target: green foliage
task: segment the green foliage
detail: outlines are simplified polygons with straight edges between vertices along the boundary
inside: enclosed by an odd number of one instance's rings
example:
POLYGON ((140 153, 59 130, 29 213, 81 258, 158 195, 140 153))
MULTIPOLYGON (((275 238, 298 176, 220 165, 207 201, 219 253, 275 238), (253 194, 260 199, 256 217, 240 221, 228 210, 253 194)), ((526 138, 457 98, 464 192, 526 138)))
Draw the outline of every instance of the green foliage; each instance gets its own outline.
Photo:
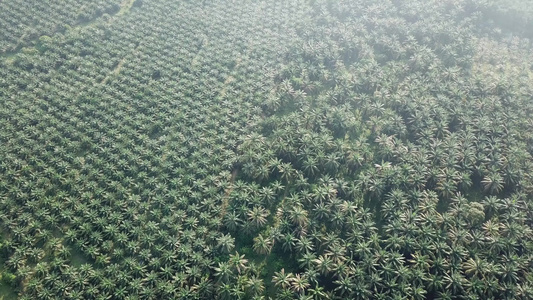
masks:
POLYGON ((0 275, 1 275, 1 279, 2 284, 13 287, 16 285, 16 275, 13 274, 8 272, 2 272, 0 275))
POLYGON ((530 39, 533 38, 533 34, 530 29, 533 25, 533 7, 531 1, 509 0, 491 0, 493 1, 481 2, 480 4, 482 10, 485 14, 488 20, 492 22, 505 31, 520 35, 530 39))
POLYGON ((0 90, 0 252, 2 276, 0 296, 27 299, 369 299, 531 299, 533 235, 533 103, 533 51, 528 36, 529 11, 516 2, 464 0, 448 1, 297 0, 293 1, 107 1, 0 1, 0 90))
POLYGON ((32 46, 41 41, 40 37, 44 35, 51 35, 58 32, 64 32, 71 26, 80 24, 82 22, 88 22, 101 16, 105 13, 113 14, 118 12, 121 0, 114 0, 110 1, 102 0, 88 1, 72 0, 49 0, 37 2, 22 0, 16 0, 18 1, 0 2, 0 27, 4 29, 0 33, 0 54, 11 53, 19 50, 24 46, 32 46))

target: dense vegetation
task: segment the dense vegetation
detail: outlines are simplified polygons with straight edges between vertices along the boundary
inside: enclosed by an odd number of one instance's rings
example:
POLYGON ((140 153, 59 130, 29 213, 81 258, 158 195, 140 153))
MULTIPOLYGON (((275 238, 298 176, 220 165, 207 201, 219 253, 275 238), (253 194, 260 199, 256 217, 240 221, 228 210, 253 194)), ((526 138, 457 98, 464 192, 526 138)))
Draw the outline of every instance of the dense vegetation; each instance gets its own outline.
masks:
POLYGON ((0 1, 0 29, 0 54, 11 53, 21 49, 24 46, 37 44, 40 36, 53 34, 57 32, 64 32, 73 26, 89 22, 105 14, 112 14, 119 11, 121 0, 96 0, 92 1, 72 0, 45 0, 41 1, 23 0, 0 1))
POLYGON ((533 58, 530 26, 533 14, 525 2, 469 0, 349 0, 237 1, 211 0, 37 1, 0 1, 0 204, 0 297, 26 299, 533 299, 533 58))

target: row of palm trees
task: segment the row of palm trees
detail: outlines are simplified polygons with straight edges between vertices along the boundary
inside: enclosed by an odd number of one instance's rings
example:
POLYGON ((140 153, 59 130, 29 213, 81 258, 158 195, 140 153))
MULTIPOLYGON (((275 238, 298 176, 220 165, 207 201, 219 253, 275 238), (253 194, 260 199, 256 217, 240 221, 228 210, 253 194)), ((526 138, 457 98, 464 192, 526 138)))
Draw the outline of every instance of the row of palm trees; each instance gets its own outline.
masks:
POLYGON ((475 12, 446 2, 398 4, 367 1, 313 1, 230 3, 215 0, 204 4, 161 0, 148 3, 116 19, 44 40, 41 51, 25 51, 8 60, 0 60, 0 127, 0 222, 4 238, 1 254, 7 269, 17 275, 14 284, 22 299, 74 298, 119 299, 256 299, 443 298, 531 298, 532 182, 531 140, 530 103, 531 85, 515 76, 500 77, 470 72, 481 59, 475 56, 475 12))
POLYGON ((23 47, 34 46, 38 45, 42 36, 51 36, 57 33, 62 33, 72 26, 76 26, 84 22, 88 22, 96 19, 106 13, 113 14, 119 11, 121 0, 106 1, 102 0, 93 1, 89 3, 75 0, 63 1, 51 0, 36 2, 20 0, 18 1, 2 2, 0 5, 1 16, 0 17, 0 23, 4 29, 0 35, 0 54, 13 53, 20 50, 23 47))
MULTIPOLYGON (((228 213, 223 204, 234 200, 233 189, 236 177, 231 172, 237 159, 236 149, 249 125, 255 122, 261 111, 258 107, 271 80, 263 71, 279 63, 283 57, 277 56, 290 38, 284 35, 273 35, 269 28, 279 27, 290 36, 287 22, 299 14, 297 6, 285 11, 285 4, 266 13, 257 10, 254 3, 229 7, 222 1, 205 6, 194 3, 158 1, 108 23, 99 23, 44 40, 42 52, 28 51, 1 62, 0 96, 6 101, 2 109, 0 204, 2 211, 0 222, 5 237, 3 257, 7 268, 16 274, 15 288, 22 299, 83 298, 109 299, 212 298, 216 295, 254 297, 265 293, 262 269, 237 253, 235 237, 223 229, 228 213), (217 280, 217 262, 230 264, 231 277, 227 281, 217 280), (256 21, 230 17, 237 9, 256 21), (261 45, 267 40, 273 44, 268 47, 261 45), (266 14, 271 18, 259 22, 266 14)), ((269 212, 259 206, 245 214, 253 229, 264 225, 269 212)), ((251 192, 272 202, 277 192, 257 187, 251 192)))
MULTIPOLYGON (((527 299, 532 293, 529 274, 532 227, 527 220, 531 215, 531 180, 526 174, 531 172, 531 153, 525 145, 532 139, 520 133, 526 124, 527 112, 506 110, 501 102, 509 101, 508 93, 529 112, 530 104, 525 104, 530 88, 516 77, 488 80, 481 74, 470 74, 470 67, 475 64, 472 32, 463 28, 449 30, 460 25, 437 11, 427 10, 422 3, 416 4, 419 10, 447 28, 448 36, 444 38, 440 29, 428 32, 421 22, 407 25, 392 18, 364 19, 357 16, 368 12, 358 3, 339 3, 317 9, 323 25, 306 34, 307 40, 290 52, 290 61, 277 77, 279 83, 271 100, 263 106, 269 117, 258 124, 260 135, 249 134, 241 146, 239 165, 243 179, 267 188, 279 183, 285 188, 272 204, 260 203, 272 219, 262 228, 249 231, 245 211, 258 210, 258 204, 250 197, 234 202, 233 213, 225 215, 240 221, 237 227, 226 227, 240 236, 247 234, 253 236, 253 248, 260 257, 288 256, 298 261, 300 265, 273 274, 276 298, 317 297, 316 290, 322 288, 319 298, 370 298, 390 299, 395 297, 454 299, 460 297, 527 299), (396 55, 372 41, 374 49, 344 44, 351 39, 369 40, 368 27, 386 32, 415 33, 423 36, 406 37, 396 55), (452 45, 442 49, 438 39, 449 38, 452 45), (336 22, 346 17, 353 23, 336 22), (492 89, 495 85, 507 88, 492 89)), ((396 11, 385 4, 377 4, 366 8, 374 13, 396 11)), ((462 18, 471 11, 458 9, 455 13, 462 18)), ((400 36, 380 33, 388 38, 402 40, 400 36)))

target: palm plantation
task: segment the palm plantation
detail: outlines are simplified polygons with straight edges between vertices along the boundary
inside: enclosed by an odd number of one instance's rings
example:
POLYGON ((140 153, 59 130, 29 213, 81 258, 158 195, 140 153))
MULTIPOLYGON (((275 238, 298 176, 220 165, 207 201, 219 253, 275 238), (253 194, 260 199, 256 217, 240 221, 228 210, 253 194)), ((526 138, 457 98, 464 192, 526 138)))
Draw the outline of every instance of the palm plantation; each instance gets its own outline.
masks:
POLYGON ((514 0, 404 1, 224 1, 140 1, 17 0, 0 2, 0 94, 0 299, 25 299, 533 299, 532 255, 533 251, 533 103, 533 59, 530 28, 533 12, 523 3, 514 0))

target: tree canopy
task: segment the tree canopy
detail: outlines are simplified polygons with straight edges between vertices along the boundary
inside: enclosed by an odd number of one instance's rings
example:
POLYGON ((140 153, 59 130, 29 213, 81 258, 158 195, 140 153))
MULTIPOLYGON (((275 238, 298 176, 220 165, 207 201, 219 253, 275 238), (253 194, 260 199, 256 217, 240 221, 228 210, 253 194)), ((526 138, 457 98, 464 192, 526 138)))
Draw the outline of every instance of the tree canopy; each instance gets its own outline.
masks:
POLYGON ((530 27, 533 11, 518 1, 505 0, 406 1, 396 0, 194 1, 184 0, 122 1, 0 0, 0 180, 0 298, 41 299, 533 299, 533 58, 530 27))

